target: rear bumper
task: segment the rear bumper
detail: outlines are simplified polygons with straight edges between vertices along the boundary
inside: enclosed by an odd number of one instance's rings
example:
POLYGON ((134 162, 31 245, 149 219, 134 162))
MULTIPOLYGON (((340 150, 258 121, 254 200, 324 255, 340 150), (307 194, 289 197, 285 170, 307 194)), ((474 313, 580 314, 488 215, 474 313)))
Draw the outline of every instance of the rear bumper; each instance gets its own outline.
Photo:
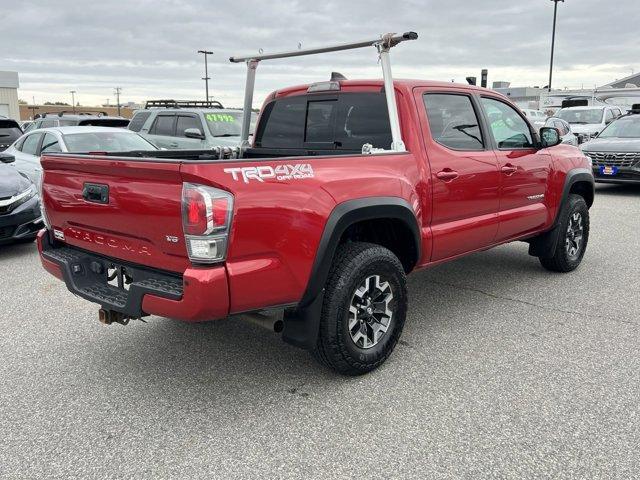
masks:
POLYGON ((151 314, 191 322, 211 320, 227 317, 229 310, 229 294, 226 268, 222 266, 203 269, 189 268, 181 275, 166 272, 124 262, 51 241, 47 230, 42 230, 38 235, 38 247, 42 264, 46 271, 64 281, 70 292, 98 304, 105 309, 119 312, 128 317, 137 318, 151 314), (125 279, 125 273, 132 279, 127 290, 107 283, 107 271, 114 271, 125 279))
POLYGON ((33 238, 39 230, 43 228, 44 226, 40 211, 38 197, 35 196, 9 213, 0 215, 0 245, 20 240, 33 238))

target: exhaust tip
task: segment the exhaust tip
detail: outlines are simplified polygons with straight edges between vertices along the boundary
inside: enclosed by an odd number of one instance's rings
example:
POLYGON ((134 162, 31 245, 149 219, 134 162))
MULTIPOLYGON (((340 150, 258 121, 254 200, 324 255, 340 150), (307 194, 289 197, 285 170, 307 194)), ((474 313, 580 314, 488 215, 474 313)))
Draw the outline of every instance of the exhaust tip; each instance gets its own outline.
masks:
POLYGON ((284 322, 281 320, 276 320, 278 321, 274 322, 273 328, 275 333, 280 333, 283 331, 284 327, 284 322))

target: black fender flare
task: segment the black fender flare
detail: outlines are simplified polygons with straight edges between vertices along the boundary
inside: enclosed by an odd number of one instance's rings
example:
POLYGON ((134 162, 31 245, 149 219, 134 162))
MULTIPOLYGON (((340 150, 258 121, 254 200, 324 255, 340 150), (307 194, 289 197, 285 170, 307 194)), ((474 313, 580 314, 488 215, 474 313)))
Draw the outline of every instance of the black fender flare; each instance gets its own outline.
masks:
MULTIPOLYGON (((592 199, 595 197, 595 180, 592 171, 587 168, 574 168, 568 172, 565 178, 562 194, 559 204, 561 206, 568 198, 573 185, 578 182, 588 182, 591 186, 592 199)), ((559 207, 554 224, 557 224, 560 209, 559 207)), ((591 207, 591 203, 587 206, 591 207)))
POLYGON ((364 220, 385 219, 396 219, 402 221, 411 231, 415 242, 416 262, 420 259, 421 251, 421 236, 417 218, 413 210, 407 201, 399 197, 368 197, 346 201, 335 206, 326 223, 318 247, 305 292, 296 309, 285 313, 283 340, 288 343, 301 347, 310 349, 315 347, 321 312, 324 287, 331 267, 332 261, 342 236, 349 226, 364 220))
MULTIPOLYGON (((595 182, 592 171, 586 168, 576 168, 569 171, 565 178, 562 194, 559 200, 558 209, 552 228, 548 231, 529 240, 529 255, 539 257, 551 258, 555 253, 554 249, 557 242, 559 231, 559 216, 563 205, 568 199, 572 186, 578 182, 585 182, 591 185, 593 199, 595 196, 595 182)), ((587 205, 591 208, 591 203, 587 205)))

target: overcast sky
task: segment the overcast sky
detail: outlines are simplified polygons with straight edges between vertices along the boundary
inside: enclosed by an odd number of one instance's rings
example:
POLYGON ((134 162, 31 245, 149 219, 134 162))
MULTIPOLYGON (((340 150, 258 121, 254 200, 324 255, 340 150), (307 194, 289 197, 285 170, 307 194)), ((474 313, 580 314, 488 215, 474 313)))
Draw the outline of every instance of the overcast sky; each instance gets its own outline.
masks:
MULTIPOLYGON (((277 0, 263 1, 146 0, 128 1, 0 1, 3 20, 0 29, 0 69, 20 72, 20 98, 30 101, 70 101, 69 90, 76 90, 82 104, 116 103, 112 87, 122 86, 121 101, 142 101, 148 98, 202 98, 204 94, 204 65, 199 49, 214 50, 210 58, 210 93, 228 106, 240 106, 243 93, 245 66, 228 63, 228 56, 256 52, 261 48, 266 52, 296 48, 299 42, 305 47, 370 38, 386 31, 417 31, 420 40, 406 43, 393 50, 392 63, 395 77, 464 81, 466 75, 480 76, 480 69, 489 68, 489 82, 504 80, 515 86, 542 86, 547 84, 553 9, 552 0, 445 0, 397 1, 388 0, 308 1, 277 0)), ((567 0, 559 5, 554 81, 555 88, 602 85, 640 70, 638 43, 639 0, 567 0)), ((285 86, 328 79, 333 69, 351 78, 368 78, 381 76, 374 49, 264 62, 259 66, 256 87, 256 107, 269 91, 285 86)))

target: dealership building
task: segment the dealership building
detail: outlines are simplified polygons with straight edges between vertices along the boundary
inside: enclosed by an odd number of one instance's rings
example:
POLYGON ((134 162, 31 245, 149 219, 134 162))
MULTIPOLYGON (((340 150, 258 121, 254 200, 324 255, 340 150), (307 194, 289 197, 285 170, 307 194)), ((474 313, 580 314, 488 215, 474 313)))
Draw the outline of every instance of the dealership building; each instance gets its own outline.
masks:
POLYGON ((0 71, 0 116, 11 118, 16 120, 20 120, 20 115, 18 103, 18 92, 17 92, 19 85, 18 73, 9 71, 0 71))
POLYGON ((563 99, 586 99, 589 105, 602 105, 607 104, 619 106, 624 110, 630 108, 632 104, 640 103, 640 74, 637 73, 593 89, 555 89, 549 92, 544 88, 534 87, 511 87, 508 82, 493 82, 493 89, 507 96, 521 108, 531 108, 554 112, 561 107, 563 99))

